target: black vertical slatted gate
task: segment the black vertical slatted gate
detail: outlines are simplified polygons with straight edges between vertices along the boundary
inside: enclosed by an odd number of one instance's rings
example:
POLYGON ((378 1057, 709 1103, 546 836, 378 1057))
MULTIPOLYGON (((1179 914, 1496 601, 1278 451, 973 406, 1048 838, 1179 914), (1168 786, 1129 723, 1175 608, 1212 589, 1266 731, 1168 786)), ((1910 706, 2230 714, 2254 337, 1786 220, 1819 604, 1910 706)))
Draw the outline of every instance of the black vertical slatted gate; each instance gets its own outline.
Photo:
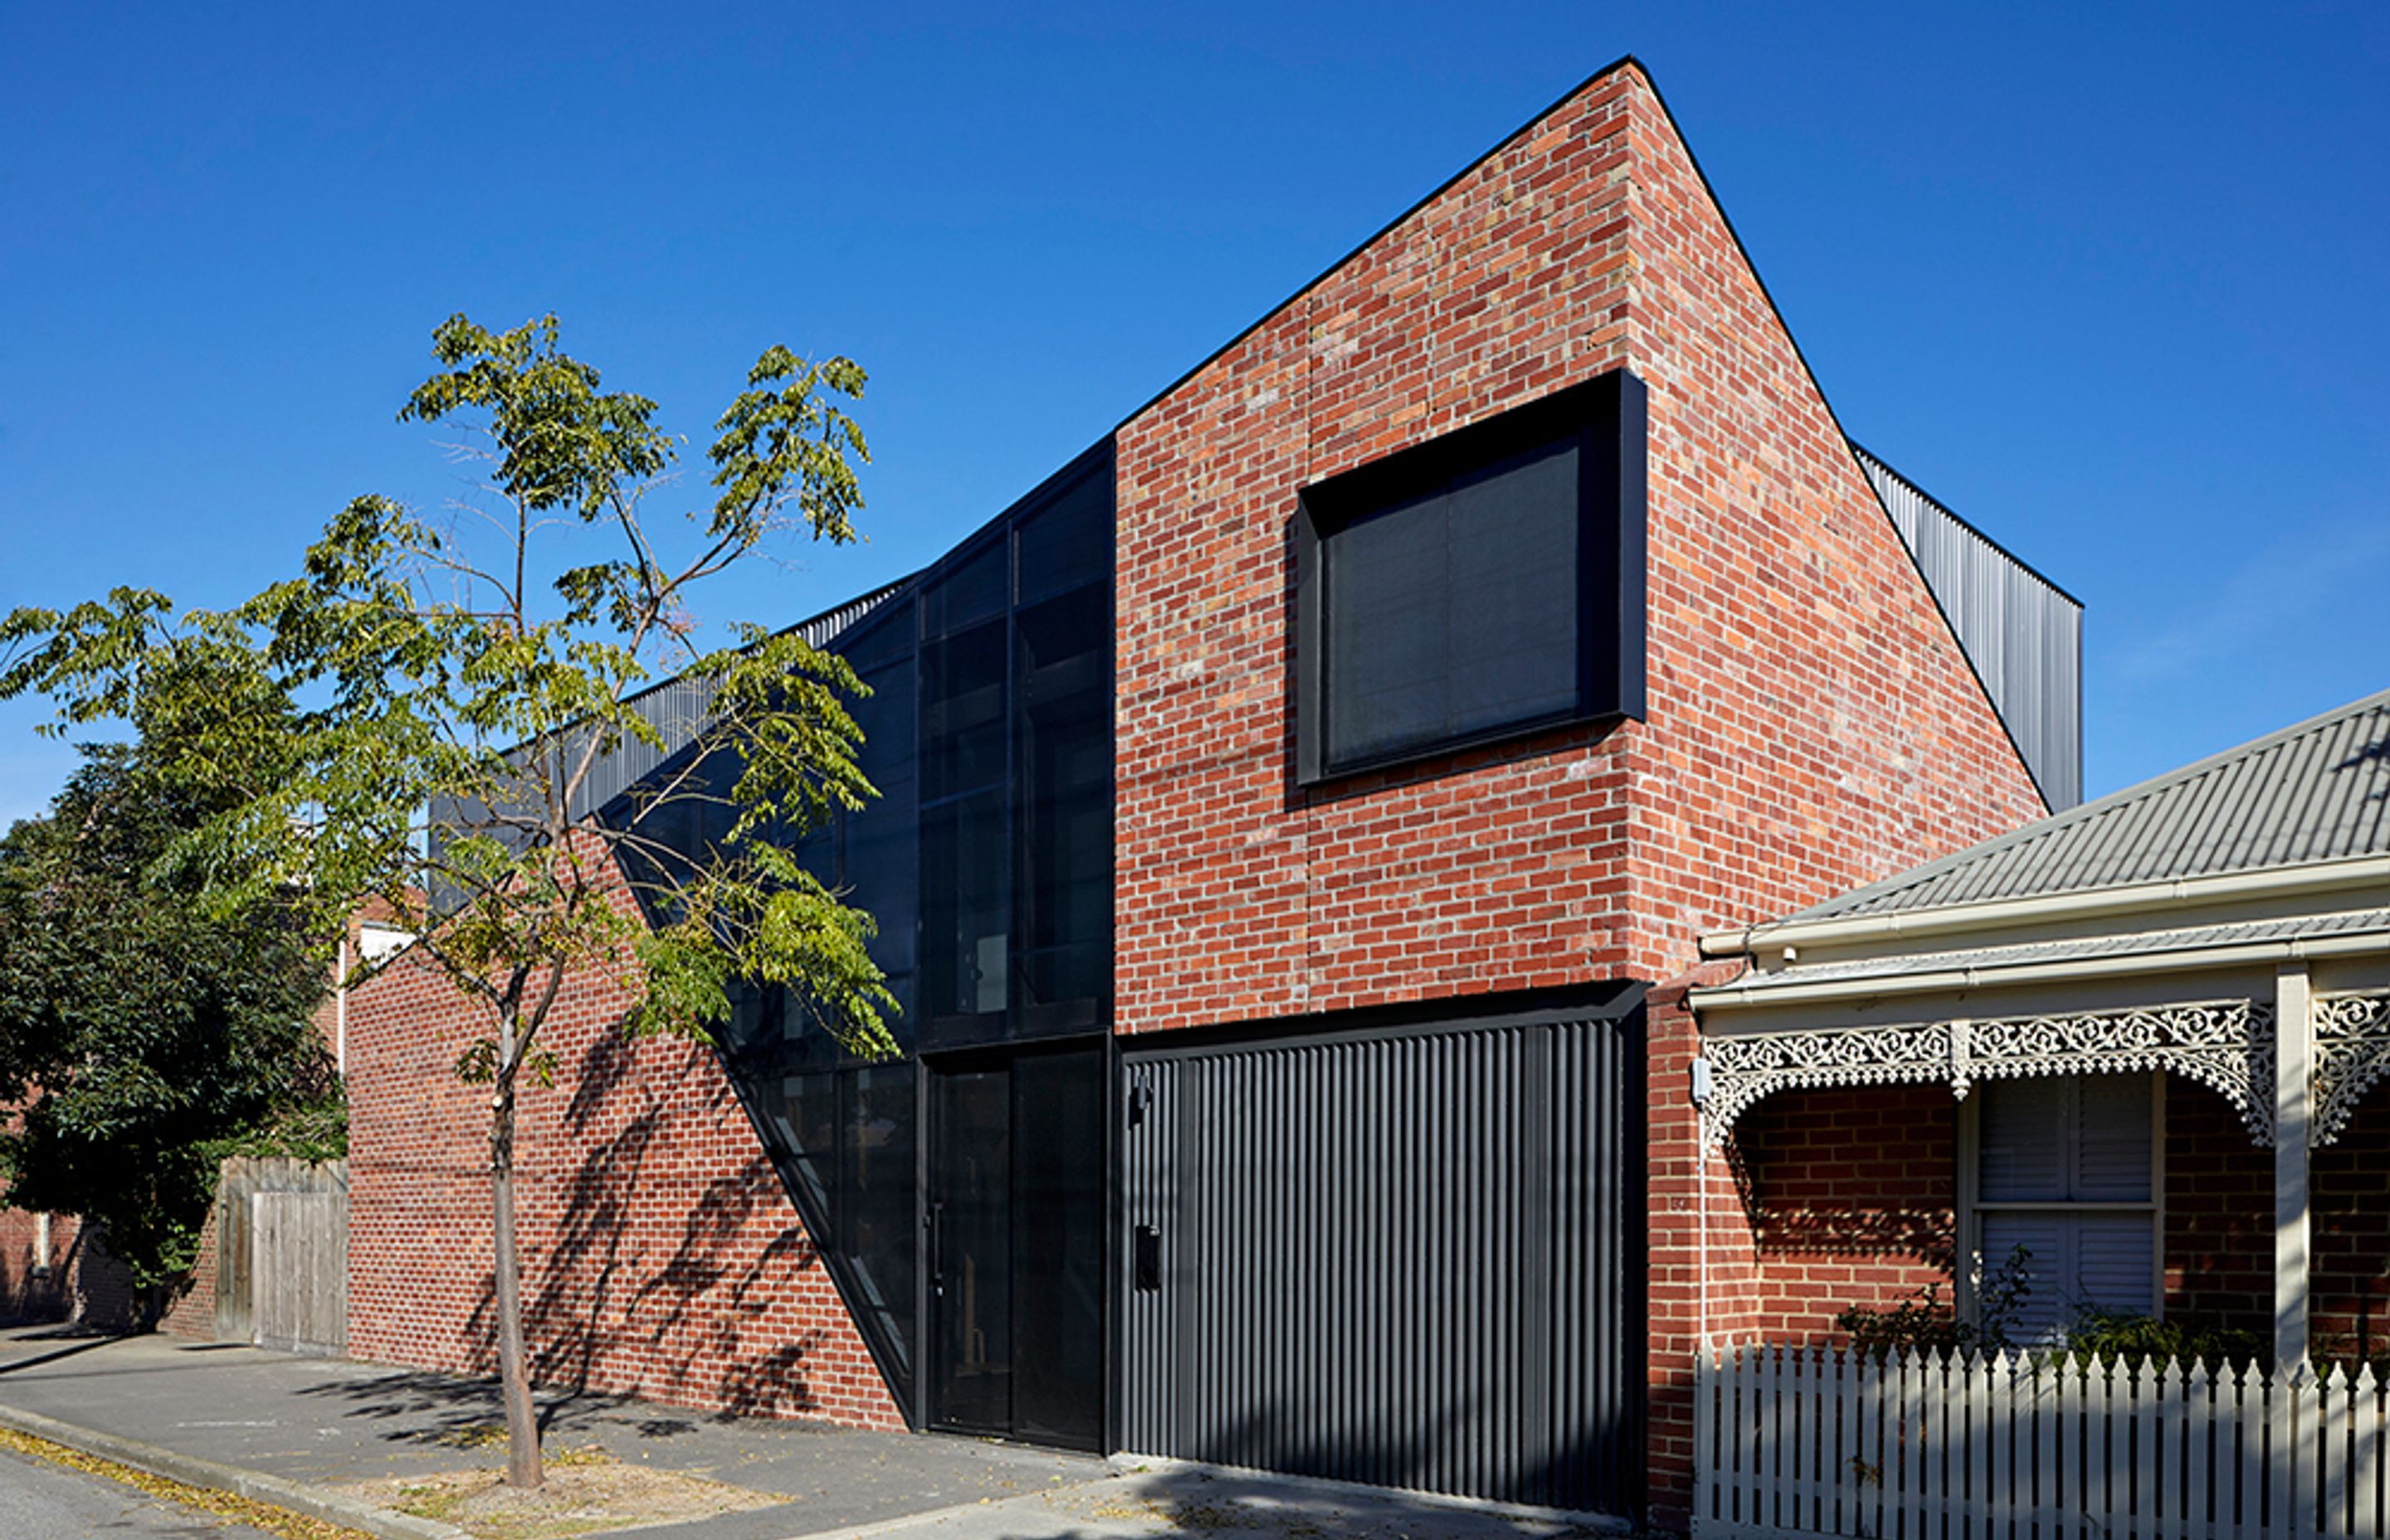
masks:
POLYGON ((1636 1508, 1640 1471, 1642 1176, 1639 1013, 1601 1019, 1519 1019, 1458 1027, 1290 1038, 1128 1055, 1124 1149, 1121 1445, 1134 1452, 1623 1515, 1636 1508))

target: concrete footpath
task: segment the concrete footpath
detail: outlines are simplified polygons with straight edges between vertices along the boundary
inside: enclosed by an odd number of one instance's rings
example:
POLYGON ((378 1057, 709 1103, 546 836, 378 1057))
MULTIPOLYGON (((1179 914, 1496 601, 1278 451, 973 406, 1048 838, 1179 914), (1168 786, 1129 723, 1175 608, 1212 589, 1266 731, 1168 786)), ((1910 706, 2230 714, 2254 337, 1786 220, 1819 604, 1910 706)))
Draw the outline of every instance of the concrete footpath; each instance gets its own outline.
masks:
MULTIPOLYGON (((1200 1533, 1219 1540, 1547 1540, 1585 1531, 1565 1518, 1327 1483, 1187 1467, 1150 1467, 962 1438, 836 1429, 810 1423, 713 1416, 616 1397, 543 1394, 539 1404, 548 1448, 599 1446, 619 1459, 696 1474, 784 1499, 771 1508, 632 1531, 646 1540, 790 1540, 803 1536, 856 1535, 924 1540, 1142 1540, 1200 1533)), ((399 1540, 455 1534, 445 1526, 364 1508, 326 1490, 333 1484, 500 1464, 500 1449, 464 1447, 502 1418, 495 1384, 403 1369, 152 1337, 94 1338, 35 1328, 0 1331, 0 1422, 119 1460, 206 1485, 224 1487, 399 1540)))

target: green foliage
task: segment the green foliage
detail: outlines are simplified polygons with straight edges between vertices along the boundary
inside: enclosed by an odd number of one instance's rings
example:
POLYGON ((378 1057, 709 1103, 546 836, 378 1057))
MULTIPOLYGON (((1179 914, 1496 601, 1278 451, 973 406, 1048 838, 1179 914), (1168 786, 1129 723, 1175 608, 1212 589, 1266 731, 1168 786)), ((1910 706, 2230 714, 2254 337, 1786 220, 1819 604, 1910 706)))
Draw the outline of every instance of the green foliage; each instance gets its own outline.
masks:
POLYGON ((263 1123, 213 1145, 209 1152, 215 1161, 232 1158, 287 1158, 315 1164, 347 1158, 349 1150, 349 1110, 344 1084, 334 1074, 320 1088, 310 1086, 270 1114, 263 1123))
POLYGON ((2194 1318, 2161 1319, 2142 1314, 2088 1308, 2076 1314, 2063 1331, 2064 1352, 2080 1364, 2095 1357, 2104 1361, 2121 1361, 2136 1367, 2147 1361, 2177 1360, 2187 1366, 2197 1358, 2212 1367, 2224 1364, 2269 1366, 2271 1346, 2255 1331, 2221 1326, 2194 1318))
POLYGON ((0 1094, 20 1112, 0 1141, 9 1201, 26 1209, 79 1213, 104 1225, 109 1248, 146 1290, 178 1282, 188 1271, 213 1190, 218 1149, 322 1102, 331 1077, 309 1014, 324 991, 325 968, 286 905, 258 902, 221 918, 199 902, 199 878, 177 862, 178 841, 279 768, 272 758, 244 753, 224 726, 237 718, 271 723, 282 706, 235 654, 190 641, 147 659, 125 706, 142 734, 136 745, 92 748, 45 817, 19 823, 0 843, 0 1094), (218 741, 209 756, 190 752, 200 738, 218 741))
POLYGON ((1884 1308, 1851 1306, 1836 1315, 1835 1324, 1855 1349, 1880 1360, 1894 1354, 1934 1350, 1947 1354, 1970 1354, 2010 1347, 2009 1332, 2030 1290, 2028 1274, 2029 1250, 2020 1245, 1979 1284, 1976 1320, 1963 1320, 1939 1298, 1939 1282, 1928 1283, 1884 1308))
POLYGON ((409 955, 445 974, 478 1021, 455 1067, 467 1081, 488 1085, 500 1356, 517 1445, 509 1480, 534 1485, 538 1469, 515 1299, 510 1184, 519 1089, 553 1079, 555 1058, 537 1042, 570 973, 595 969, 626 979, 640 992, 626 1030, 701 1038, 728 1017, 733 982, 783 986, 854 1052, 893 1053, 884 1018, 895 1003, 867 951, 871 922, 788 860, 783 842, 876 794, 855 761, 858 732, 845 703, 863 689, 848 664, 792 634, 737 627, 725 647, 700 648, 690 594, 786 533, 840 545, 854 539, 864 437, 840 404, 861 396, 864 371, 842 357, 811 365, 780 346, 765 351, 714 428, 711 505, 651 521, 647 500, 669 481, 679 449, 648 397, 605 389, 598 369, 564 353, 554 315, 495 333, 456 315, 433 333, 434 373, 413 391, 398 416, 464 436, 456 452, 484 468, 486 495, 441 520, 369 494, 340 509, 293 575, 228 610, 181 614, 159 593, 127 588, 64 610, 20 609, 0 622, 0 699, 37 691, 54 699, 59 731, 148 706, 177 724, 170 780, 209 793, 209 815, 176 839, 165 857, 218 920, 275 909, 313 936, 339 936, 360 904, 372 899, 416 937, 409 955), (675 755, 617 819, 579 817, 593 776, 628 744, 675 755), (687 743, 641 713, 632 698, 676 674, 711 699, 711 713, 687 743), (183 647, 224 654, 235 689, 211 699, 169 666, 183 647), (693 851, 662 836, 692 809, 713 832, 693 851), (614 870, 640 888, 636 908, 617 902, 614 870), (739 768, 726 789, 700 772, 725 763, 739 768))
POLYGON ((66 610, 21 609, 0 622, 0 697, 41 691, 58 704, 57 729, 129 712, 137 699, 178 719, 176 776, 222 793, 215 815, 180 839, 173 853, 220 918, 269 899, 303 908, 320 934, 336 934, 357 902, 378 896, 491 1023, 487 1048, 468 1051, 458 1069, 508 1093, 523 1072, 564 969, 614 968, 641 984, 634 1030, 702 1037, 727 1017, 731 980, 790 985, 832 1032, 864 1053, 893 1051, 883 1020, 894 1003, 866 951, 871 922, 788 861, 778 842, 876 794, 855 763, 856 729, 845 705, 862 687, 845 662, 789 634, 743 626, 720 648, 698 648, 689 592, 789 531, 836 543, 854 540, 864 438, 838 403, 861 395, 864 372, 844 358, 812 366, 778 346, 764 352, 716 427, 711 506, 650 523, 645 502, 678 457, 649 398, 605 389, 598 369, 564 353, 555 316, 496 333, 456 315, 433 333, 434 374, 412 392, 399 417, 456 430, 487 470, 491 500, 442 523, 374 494, 354 498, 331 520, 299 572, 229 610, 175 615, 162 595, 131 588, 66 610), (711 691, 714 714, 685 762, 726 752, 742 769, 727 794, 684 773, 647 789, 626 822, 603 827, 568 815, 593 772, 627 743, 677 750, 629 699, 675 673, 711 691), (162 661, 187 645, 234 660, 241 688, 210 697, 159 677, 162 661), (674 807, 709 802, 724 832, 703 852, 676 851, 656 832, 674 807), (605 895, 608 856, 641 883, 653 932, 605 895), (251 709, 267 696, 305 704, 268 714, 251 709))

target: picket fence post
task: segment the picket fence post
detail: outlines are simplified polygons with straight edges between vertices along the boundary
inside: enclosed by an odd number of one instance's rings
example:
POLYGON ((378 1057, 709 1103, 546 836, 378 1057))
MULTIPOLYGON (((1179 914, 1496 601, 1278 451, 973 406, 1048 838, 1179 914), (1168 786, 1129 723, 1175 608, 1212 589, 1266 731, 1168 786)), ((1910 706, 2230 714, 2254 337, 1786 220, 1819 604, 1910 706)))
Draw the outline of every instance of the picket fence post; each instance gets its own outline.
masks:
POLYGON ((2250 1364, 2037 1352, 2012 1355, 1907 1348, 1878 1354, 1806 1343, 1703 1342, 1695 1362, 1693 1533, 1723 1540, 1811 1534, 1883 1540, 2390 1540, 2390 1387, 2371 1365, 2265 1369, 2250 1364))

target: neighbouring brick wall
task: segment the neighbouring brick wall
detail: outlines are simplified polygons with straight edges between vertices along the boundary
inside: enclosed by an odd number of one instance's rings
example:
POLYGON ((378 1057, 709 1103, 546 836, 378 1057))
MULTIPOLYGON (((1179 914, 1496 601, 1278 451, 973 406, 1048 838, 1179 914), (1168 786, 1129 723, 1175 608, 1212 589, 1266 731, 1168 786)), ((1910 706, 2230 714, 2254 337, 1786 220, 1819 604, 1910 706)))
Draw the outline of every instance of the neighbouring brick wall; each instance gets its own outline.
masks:
MULTIPOLYGON (((1712 1330, 1801 1341, 1832 1338, 1832 1315, 1849 1304, 1883 1305, 1932 1282, 1952 1298, 1959 1141, 1957 1105, 1945 1087, 1924 1085, 1785 1092, 1762 1101, 1741 1118, 1711 1192, 1712 1330)), ((2273 1150, 2254 1145, 2237 1110, 2212 1089, 2176 1075, 2166 1081, 2164 1163, 2165 1314, 2172 1320, 2245 1330, 2268 1341, 2272 1310, 2273 1150)), ((2378 1093, 2339 1141, 2312 1154, 2311 1330, 2318 1354, 2383 1356, 2390 1345, 2390 1096, 2378 1093)))
MULTIPOLYGON (((73 1214, 51 1215, 47 1269, 36 1269, 38 1216, 25 1210, 0 1210, 0 1322, 23 1323, 54 1322, 99 1330, 128 1330, 137 1320, 139 1303, 126 1269, 108 1251, 102 1237, 73 1214)), ((158 1328, 174 1336, 207 1341, 213 1337, 214 1223, 212 1213, 202 1229, 199 1257, 189 1283, 171 1300, 158 1328)))
MULTIPOLYGON (((528 1332, 536 1380, 552 1387, 640 1395, 685 1406, 893 1427, 903 1422, 718 1062, 706 1048, 673 1040, 627 1040, 618 1028, 635 995, 622 978, 589 969, 569 979, 542 1040, 559 1061, 555 1087, 527 1090, 519 1116, 518 1197, 528 1332)), ((487 1089, 459 1084, 453 1065, 476 1033, 453 989, 428 966, 405 958, 351 995, 349 1030, 352 1135, 349 1348, 353 1356, 457 1372, 493 1371, 487 1089)))
POLYGON ((212 1204, 201 1227, 194 1265, 183 1287, 174 1293, 160 1321, 159 1329, 165 1334, 188 1341, 212 1341, 215 1340, 215 1292, 217 1274, 217 1212, 212 1204))
POLYGON ((2364 1357, 2378 1362, 2390 1360, 2390 1087, 2375 1087, 2357 1106, 2353 1121, 2334 1143, 2311 1155, 2310 1180, 2313 1278, 2310 1328, 2317 1352, 2364 1357))
POLYGON ((2179 1076, 2169 1076, 2165 1087, 2164 1166, 2165 1232, 2165 1309, 2169 1315, 2245 1327, 2270 1340, 2273 1265, 2273 1149, 2255 1146, 2239 1113, 2219 1093, 2179 1076))
POLYGON ((1756 1261, 1750 1308, 1772 1338, 1823 1340, 1836 1336, 1833 1316, 1853 1305, 1882 1308, 1927 1285, 1939 1285, 1940 1299, 1948 1305, 1957 1248, 1957 1103, 1944 1085, 1908 1085, 1786 1092, 1765 1099, 1740 1119, 1726 1156, 1756 1261))
MULTIPOLYGON (((2216 1092, 2176 1076, 2168 1083, 2166 1111, 2166 1310, 2169 1315, 2243 1328, 2267 1340, 2271 1330, 2273 1264, 2273 1150, 2253 1145, 2237 1112, 2216 1092)), ((2378 1088, 2361 1101, 2351 1123, 2333 1144, 2314 1150, 2310 1158, 2310 1335, 2317 1354, 2390 1358, 2390 1093, 2378 1088)))
POLYGON ((72 1251, 80 1222, 71 1215, 52 1216, 49 1228, 48 1264, 42 1266, 38 1215, 13 1208, 0 1211, 0 1318, 13 1323, 63 1320, 68 1311, 67 1270, 62 1264, 72 1251))

